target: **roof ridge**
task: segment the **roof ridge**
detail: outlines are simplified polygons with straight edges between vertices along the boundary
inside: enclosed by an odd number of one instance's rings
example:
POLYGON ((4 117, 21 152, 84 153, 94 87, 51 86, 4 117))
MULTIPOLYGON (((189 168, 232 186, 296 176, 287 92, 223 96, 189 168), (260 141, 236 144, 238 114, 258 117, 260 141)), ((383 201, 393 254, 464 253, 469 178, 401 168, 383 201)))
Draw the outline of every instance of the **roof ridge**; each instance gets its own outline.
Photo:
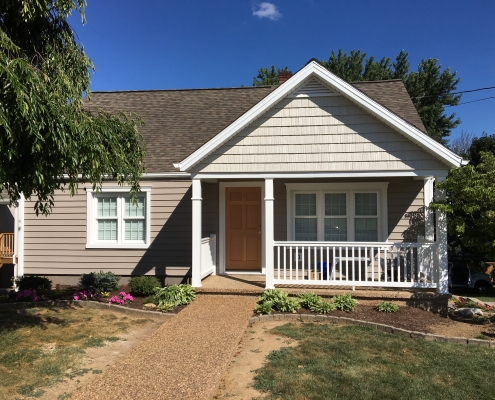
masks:
POLYGON ((370 83, 374 83, 391 82, 403 82, 402 79, 385 79, 387 80, 383 80, 365 81, 356 81, 348 82, 351 84, 370 83))
POLYGON ((248 86, 236 87, 202 88, 195 88, 173 89, 148 89, 126 90, 107 90, 109 91, 101 90, 91 91, 91 94, 98 93, 133 93, 142 92, 146 93, 153 92, 173 92, 196 91, 219 90, 247 89, 272 88, 274 85, 265 85, 261 86, 248 86))

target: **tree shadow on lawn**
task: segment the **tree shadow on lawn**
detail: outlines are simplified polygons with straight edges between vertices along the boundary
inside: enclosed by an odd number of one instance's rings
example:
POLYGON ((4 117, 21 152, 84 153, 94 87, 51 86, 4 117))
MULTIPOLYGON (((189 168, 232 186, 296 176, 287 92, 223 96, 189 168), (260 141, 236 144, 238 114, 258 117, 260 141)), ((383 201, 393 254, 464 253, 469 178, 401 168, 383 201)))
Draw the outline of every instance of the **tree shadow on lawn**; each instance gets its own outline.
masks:
MULTIPOLYGON (((44 330, 47 329, 47 325, 52 324, 62 326, 66 326, 70 324, 70 320, 68 320, 66 316, 60 318, 56 316, 44 314, 40 315, 39 312, 42 308, 41 307, 29 306, 30 307, 0 308, 0 334, 4 332, 29 327, 37 327, 44 330)), ((63 310, 76 309, 80 309, 80 306, 66 305, 67 306, 45 307, 43 309, 50 309, 51 312, 55 313, 59 313, 63 310)))

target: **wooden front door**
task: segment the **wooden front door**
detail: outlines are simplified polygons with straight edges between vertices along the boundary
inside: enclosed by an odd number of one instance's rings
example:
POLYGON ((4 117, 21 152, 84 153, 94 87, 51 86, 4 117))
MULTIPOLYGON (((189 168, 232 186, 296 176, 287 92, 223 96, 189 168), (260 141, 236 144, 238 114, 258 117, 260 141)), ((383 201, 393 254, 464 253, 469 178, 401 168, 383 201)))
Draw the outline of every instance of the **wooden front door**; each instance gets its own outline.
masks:
POLYGON ((261 271, 262 258, 261 237, 261 187, 227 187, 225 195, 226 201, 226 270, 246 270, 261 271))

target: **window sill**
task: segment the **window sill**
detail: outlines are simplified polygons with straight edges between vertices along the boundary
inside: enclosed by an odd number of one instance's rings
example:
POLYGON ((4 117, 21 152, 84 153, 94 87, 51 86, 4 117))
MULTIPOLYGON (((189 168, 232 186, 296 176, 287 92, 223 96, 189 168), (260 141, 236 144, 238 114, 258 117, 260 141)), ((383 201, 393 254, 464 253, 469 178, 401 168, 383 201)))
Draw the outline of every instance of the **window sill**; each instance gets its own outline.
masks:
POLYGON ((86 249, 147 249, 149 248, 149 244, 86 244, 86 249))

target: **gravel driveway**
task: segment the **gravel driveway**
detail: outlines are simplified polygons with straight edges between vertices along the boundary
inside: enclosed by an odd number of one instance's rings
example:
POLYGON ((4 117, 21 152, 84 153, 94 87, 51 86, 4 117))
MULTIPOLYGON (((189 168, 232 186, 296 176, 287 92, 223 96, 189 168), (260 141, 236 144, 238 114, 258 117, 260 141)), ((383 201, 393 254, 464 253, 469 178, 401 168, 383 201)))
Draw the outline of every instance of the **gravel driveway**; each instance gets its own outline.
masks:
POLYGON ((113 365, 100 376, 72 396, 71 399, 180 399, 209 399, 213 395, 246 328, 257 298, 253 296, 230 296, 198 295, 197 299, 173 318, 164 323, 161 327, 130 352, 127 356, 119 361, 118 365, 113 365))

